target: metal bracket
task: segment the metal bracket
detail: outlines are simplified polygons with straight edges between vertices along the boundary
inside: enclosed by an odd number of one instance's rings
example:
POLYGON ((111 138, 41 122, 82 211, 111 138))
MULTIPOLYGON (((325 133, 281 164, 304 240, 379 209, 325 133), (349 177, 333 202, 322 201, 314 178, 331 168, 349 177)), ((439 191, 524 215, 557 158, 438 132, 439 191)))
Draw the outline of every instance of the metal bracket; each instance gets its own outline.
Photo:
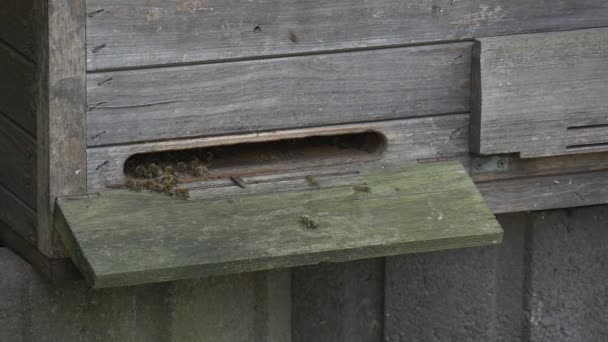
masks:
POLYGON ((504 155, 496 155, 492 156, 484 156, 476 157, 472 158, 471 163, 471 170, 470 174, 492 173, 497 172, 502 172, 510 170, 511 166, 511 157, 504 155))

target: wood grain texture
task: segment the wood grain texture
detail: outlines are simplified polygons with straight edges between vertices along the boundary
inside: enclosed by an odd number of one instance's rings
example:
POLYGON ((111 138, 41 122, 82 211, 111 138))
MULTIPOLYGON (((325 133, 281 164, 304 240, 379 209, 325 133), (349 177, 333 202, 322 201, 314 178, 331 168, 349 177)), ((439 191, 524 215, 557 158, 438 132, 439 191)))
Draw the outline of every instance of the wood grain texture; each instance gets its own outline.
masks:
MULTIPOLYGON (((87 191, 91 193, 110 189, 125 184, 124 163, 132 155, 142 153, 176 150, 250 142, 261 142, 310 136, 329 135, 370 131, 379 132, 387 138, 387 147, 380 159, 372 158, 374 163, 387 164, 395 164, 422 159, 460 157, 468 152, 468 114, 458 114, 402 120, 397 120, 301 129, 249 134, 191 139, 128 145, 87 148, 87 191)), ((337 158, 278 164, 272 163, 264 168, 266 173, 292 172, 298 170, 319 170, 330 167, 352 169, 357 161, 336 157, 337 158)), ((215 172, 211 167, 210 172, 212 177, 215 172)), ((243 172, 237 169, 235 173, 243 172)))
POLYGON ((44 24, 39 34, 48 38, 38 52, 37 60, 39 65, 38 84, 37 124, 38 136, 38 208, 39 218, 38 223, 39 249, 48 256, 60 256, 59 245, 54 242, 56 236, 52 229, 52 218, 55 198, 59 196, 79 195, 86 193, 86 120, 85 41, 85 0, 49 0, 45 4, 41 19, 44 24))
POLYGON ((578 130, 587 126, 608 126, 608 28, 584 30, 477 39, 474 50, 473 84, 480 88, 473 90, 471 147, 474 152, 484 154, 519 152, 524 157, 534 157, 608 150, 608 141, 605 128, 594 128, 596 133, 586 143, 571 139, 569 129, 578 130))
POLYGON ((0 162, 0 185, 2 185, 24 201, 27 205, 35 210, 37 203, 37 180, 36 167, 37 163, 36 152, 36 141, 28 133, 8 119, 0 112, 0 155, 2 162, 0 162))
POLYGON ((367 172, 355 176, 354 182, 312 190, 241 196, 223 199, 178 200, 157 194, 116 191, 78 199, 59 199, 55 224, 78 266, 93 287, 109 287, 220 274, 235 273, 332 261, 343 261, 389 255, 499 243, 502 231, 462 166, 457 161, 426 164, 413 164, 367 172), (320 225, 315 229, 306 228, 302 221, 304 213, 313 217, 320 225), (366 182, 371 192, 357 192, 352 186, 366 182))
POLYGON ((0 80, 0 112, 5 114, 34 137, 36 134, 35 84, 36 74, 36 67, 31 61, 26 59, 9 47, 0 42, 0 67, 2 71, 2 76, 0 80))
POLYGON ((438 0, 434 1, 395 0, 359 1, 339 0, 335 1, 281 0, 240 2, 216 0, 87 0, 87 34, 88 70, 203 61, 336 50, 427 42, 467 39, 477 37, 604 26, 608 26, 608 4, 602 0, 564 0, 542 1, 514 0, 507 2, 499 0, 475 1, 438 0))
POLYGON ((1 184, 0 185, 0 221, 4 223, 9 230, 9 228, 28 242, 35 245, 37 240, 37 233, 36 228, 37 220, 37 216, 35 211, 1 184))
POLYGON ((88 75, 88 145, 93 146, 236 133, 402 118, 469 111, 470 42, 440 45, 283 58, 194 66, 108 72, 88 75))
POLYGON ((538 177, 533 177, 522 179, 513 179, 491 182, 477 183, 477 187, 481 192, 485 201, 495 214, 504 213, 576 207, 604 204, 608 203, 608 171, 594 172, 538 177))

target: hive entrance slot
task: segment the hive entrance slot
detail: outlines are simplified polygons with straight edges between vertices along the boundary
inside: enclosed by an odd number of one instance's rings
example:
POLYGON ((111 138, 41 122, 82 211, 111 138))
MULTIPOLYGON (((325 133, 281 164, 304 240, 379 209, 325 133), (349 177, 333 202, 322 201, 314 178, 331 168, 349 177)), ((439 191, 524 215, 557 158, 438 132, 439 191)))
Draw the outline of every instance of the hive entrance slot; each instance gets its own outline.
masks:
POLYGON ((172 168, 182 175, 182 179, 186 181, 195 181, 201 179, 225 178, 235 176, 245 176, 268 173, 296 170, 370 161, 379 159, 386 147, 386 137, 378 132, 367 131, 363 132, 345 134, 301 137, 259 142, 248 142, 228 144, 182 150, 174 150, 133 155, 125 162, 124 171, 126 176, 136 178, 142 178, 141 169, 149 169, 151 164, 160 169, 172 168), (204 171, 201 175, 201 166, 204 171))

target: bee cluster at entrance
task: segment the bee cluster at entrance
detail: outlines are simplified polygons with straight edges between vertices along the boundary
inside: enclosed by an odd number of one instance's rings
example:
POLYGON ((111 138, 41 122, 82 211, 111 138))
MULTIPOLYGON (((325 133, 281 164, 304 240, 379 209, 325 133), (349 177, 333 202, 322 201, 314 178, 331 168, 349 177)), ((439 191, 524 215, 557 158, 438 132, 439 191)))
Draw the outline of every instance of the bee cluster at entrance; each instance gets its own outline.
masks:
POLYGON ((207 153, 202 158, 198 156, 192 156, 188 159, 178 154, 170 156, 169 158, 137 158, 130 160, 125 167, 126 173, 129 178, 125 186, 132 191, 138 191, 146 190, 158 193, 185 199, 190 197, 189 190, 178 185, 186 180, 190 181, 197 180, 208 180, 208 170, 207 165, 213 158, 212 153, 207 153))

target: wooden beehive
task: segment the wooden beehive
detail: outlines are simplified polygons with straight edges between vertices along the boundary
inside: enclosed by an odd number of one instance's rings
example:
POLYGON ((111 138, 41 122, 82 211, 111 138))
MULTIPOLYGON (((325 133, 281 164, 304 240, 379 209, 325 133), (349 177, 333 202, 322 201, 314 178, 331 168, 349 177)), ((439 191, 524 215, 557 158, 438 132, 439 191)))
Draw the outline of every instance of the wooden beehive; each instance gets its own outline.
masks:
POLYGON ((240 3, 211 0, 30 0, 5 6, 0 13, 0 64, 6 66, 0 105, 0 151, 7 162, 0 170, 1 238, 47 273, 58 273, 62 260, 70 256, 91 285, 103 287, 441 249, 499 243, 501 232, 490 211, 499 213, 606 203, 608 123, 608 38, 607 4, 597 0, 573 1, 536 5, 523 0, 509 2, 491 1, 481 6, 475 1, 379 1, 363 3, 342 0, 328 4, 318 1, 253 1, 240 3), (132 176, 125 164, 150 153, 152 159, 177 151, 181 155, 211 153, 220 157, 208 162, 208 179, 182 177, 191 198, 187 200, 123 189, 132 176))

